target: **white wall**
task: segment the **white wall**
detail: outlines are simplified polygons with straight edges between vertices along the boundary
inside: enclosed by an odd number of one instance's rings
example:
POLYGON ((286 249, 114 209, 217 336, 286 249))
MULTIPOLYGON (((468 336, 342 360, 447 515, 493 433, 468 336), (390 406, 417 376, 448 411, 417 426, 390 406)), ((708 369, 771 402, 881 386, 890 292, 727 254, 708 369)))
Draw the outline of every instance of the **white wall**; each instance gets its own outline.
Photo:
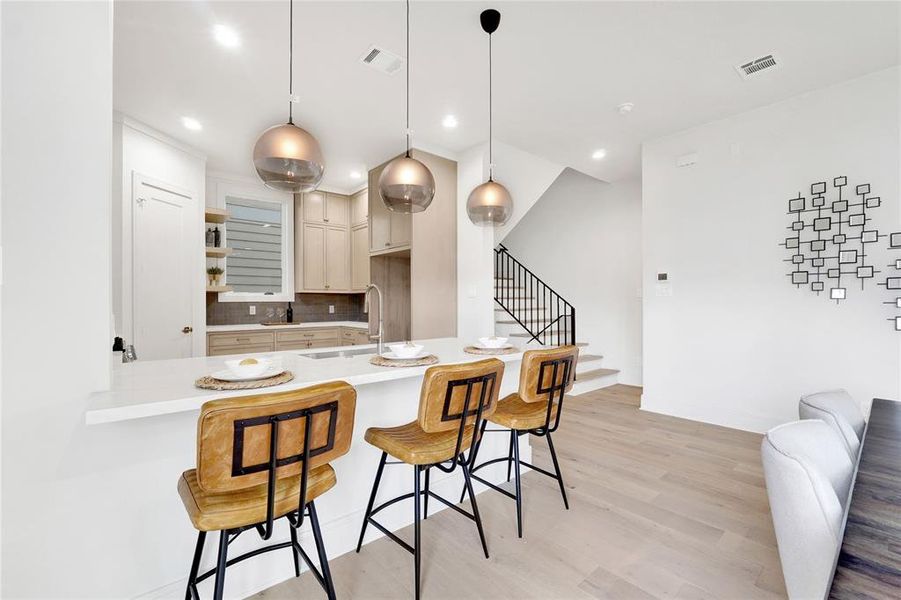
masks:
POLYGON ((195 286, 192 291, 193 337, 193 356, 202 356, 205 352, 205 263, 202 230, 204 204, 206 158, 201 153, 141 123, 117 114, 113 124, 113 186, 112 215, 113 307, 117 332, 129 343, 134 340, 132 305, 132 246, 133 208, 132 187, 135 174, 158 180, 183 191, 191 196, 193 203, 192 211, 194 236, 190 244, 192 249, 191 266, 196 271, 195 286))
POLYGON ((457 328, 458 336, 470 339, 492 334, 494 330, 494 247, 541 196, 564 168, 509 145, 494 141, 495 179, 507 187, 513 198, 515 212, 506 226, 495 228, 474 225, 468 218, 466 205, 470 191, 488 179, 488 144, 481 144, 459 154, 456 158, 458 165, 457 194, 457 273, 458 313, 457 328))
POLYGON ((590 353, 604 355, 604 367, 620 369, 619 383, 641 385, 641 202, 640 181, 634 180, 610 184, 567 168, 503 241, 512 254, 575 307, 577 340, 590 343, 590 353))
POLYGON ((131 556, 137 563, 136 540, 121 539, 118 529, 126 520, 142 518, 124 484, 107 473, 110 445, 103 445, 104 435, 88 435, 83 423, 86 395, 109 384, 110 330, 110 203, 112 119, 112 3, 3 2, 2 11, 2 213, 3 266, 2 311, 2 515, 3 597, 96 597, 115 588, 134 571, 121 558, 131 556))
MULTIPOLYGON (((787 282, 786 250, 778 245, 786 236, 788 199, 799 192, 808 197, 810 183, 846 174, 851 184, 868 183, 884 201, 883 209, 871 212, 876 226, 885 233, 899 230, 899 70, 894 68, 645 144, 643 151, 644 329, 644 382, 643 409, 756 431, 796 418, 799 394, 832 387, 845 387, 864 405, 874 396, 899 397, 899 335, 887 320, 895 311, 880 302, 895 298, 877 286, 848 286, 848 300, 839 305, 787 282), (673 296, 656 296, 656 273, 668 272, 673 296), (676 157, 694 151, 700 156, 695 166, 676 168, 676 157)), ((888 272, 887 243, 882 240, 872 252, 876 263, 888 272)))
POLYGON ((494 172, 495 180, 507 187, 514 200, 513 212, 507 223, 495 229, 495 241, 501 242, 542 196, 563 170, 563 166, 504 143, 495 141, 493 150, 495 167, 494 172))

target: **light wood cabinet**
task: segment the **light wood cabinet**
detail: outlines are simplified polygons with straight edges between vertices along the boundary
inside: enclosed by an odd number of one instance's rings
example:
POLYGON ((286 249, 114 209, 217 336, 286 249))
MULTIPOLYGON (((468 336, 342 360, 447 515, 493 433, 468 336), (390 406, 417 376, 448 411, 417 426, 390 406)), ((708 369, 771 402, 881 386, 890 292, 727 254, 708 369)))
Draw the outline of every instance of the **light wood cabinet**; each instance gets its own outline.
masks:
POLYGON ((370 253, 380 253, 409 247, 412 233, 412 215, 397 213, 388 210, 376 192, 369 202, 370 228, 370 253))
POLYGON ((351 196, 350 200, 351 212, 351 226, 368 225, 369 210, 368 189, 364 189, 351 196))
POLYGON ((295 197, 295 279, 297 292, 352 292, 351 245, 349 223, 351 219, 351 200, 348 196, 323 192, 311 192, 295 197))
POLYGON ((300 350, 353 345, 371 344, 366 329, 347 327, 322 327, 320 328, 303 328, 281 329, 272 331, 226 332, 211 332, 207 334, 207 356, 215 356, 280 351, 300 350))
POLYGON ((354 227, 351 232, 351 288, 354 290, 365 290, 370 282, 369 230, 368 226, 364 224, 354 227))
POLYGON ((350 198, 344 195, 318 191, 303 194, 302 220, 306 223, 313 223, 336 226, 348 226, 350 217, 350 198))
POLYGON ((348 229, 328 227, 325 230, 325 289, 330 291, 337 290, 347 291, 351 288, 350 266, 349 255, 350 247, 348 229))
POLYGON ((304 224, 302 228, 302 256, 298 257, 302 262, 302 290, 324 290, 326 286, 326 237, 327 227, 320 225, 304 224))

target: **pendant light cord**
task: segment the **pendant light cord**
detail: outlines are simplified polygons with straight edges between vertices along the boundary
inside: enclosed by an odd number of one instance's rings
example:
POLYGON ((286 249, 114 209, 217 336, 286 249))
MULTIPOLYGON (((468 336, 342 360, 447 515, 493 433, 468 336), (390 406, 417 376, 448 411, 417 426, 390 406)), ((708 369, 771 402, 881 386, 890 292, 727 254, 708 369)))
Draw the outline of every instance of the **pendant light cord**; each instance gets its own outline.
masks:
POLYGON ((493 80, 492 57, 492 35, 489 33, 489 181, 493 181, 493 103, 493 80))
POLYGON ((293 44, 293 0, 289 0, 289 118, 288 123, 293 125, 293 44))
POLYGON ((410 118, 410 0, 406 0, 406 98, 406 156, 408 159, 411 155, 411 141, 410 118))

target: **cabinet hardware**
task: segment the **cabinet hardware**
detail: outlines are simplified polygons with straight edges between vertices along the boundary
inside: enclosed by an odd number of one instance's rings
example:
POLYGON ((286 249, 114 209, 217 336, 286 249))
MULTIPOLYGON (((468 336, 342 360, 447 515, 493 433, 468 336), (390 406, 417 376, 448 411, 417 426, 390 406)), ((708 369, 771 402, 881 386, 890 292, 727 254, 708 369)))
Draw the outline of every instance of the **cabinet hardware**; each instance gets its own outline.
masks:
POLYGON ((193 330, 194 329, 190 326, 186 326, 182 329, 182 333, 183 333, 187 334, 192 332, 193 330))
POLYGON ((327 218, 323 218, 324 223, 325 222, 329 222, 329 219, 327 218))
POLYGON ((236 338, 236 341, 241 342, 249 342, 250 340, 250 338, 236 338))
POLYGON ((386 242, 385 245, 387 247, 391 245, 391 243, 390 242, 386 242))

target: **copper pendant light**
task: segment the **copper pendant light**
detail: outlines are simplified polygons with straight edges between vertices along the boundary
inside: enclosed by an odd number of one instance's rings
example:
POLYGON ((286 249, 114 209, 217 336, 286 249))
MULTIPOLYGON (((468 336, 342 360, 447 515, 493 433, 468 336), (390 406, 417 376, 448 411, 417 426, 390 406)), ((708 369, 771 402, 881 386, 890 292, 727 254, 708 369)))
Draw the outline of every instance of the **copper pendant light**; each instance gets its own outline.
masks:
POLYGON ((308 192, 317 188, 324 174, 324 163, 319 144, 313 135, 293 123, 293 0, 290 0, 289 19, 289 118, 287 123, 274 126, 265 130, 256 142, 253 153, 253 162, 259 176, 268 188, 295 193, 308 192))
POLYGON ((409 80, 410 62, 410 11, 409 0, 406 0, 406 140, 407 144, 405 156, 394 159, 383 169, 378 182, 379 194, 386 207, 391 211, 405 214, 421 212, 427 209, 435 196, 435 180, 429 169, 421 162, 411 157, 410 102, 409 80))
POLYGON ((467 205, 467 212, 470 219, 474 224, 495 226, 506 224, 513 212, 513 200, 508 190, 493 179, 493 151, 492 128, 493 124, 492 113, 492 67, 491 36, 498 28, 501 14, 496 10, 489 9, 482 12, 480 16, 480 21, 482 28, 489 36, 489 180, 473 189, 468 198, 467 205))

